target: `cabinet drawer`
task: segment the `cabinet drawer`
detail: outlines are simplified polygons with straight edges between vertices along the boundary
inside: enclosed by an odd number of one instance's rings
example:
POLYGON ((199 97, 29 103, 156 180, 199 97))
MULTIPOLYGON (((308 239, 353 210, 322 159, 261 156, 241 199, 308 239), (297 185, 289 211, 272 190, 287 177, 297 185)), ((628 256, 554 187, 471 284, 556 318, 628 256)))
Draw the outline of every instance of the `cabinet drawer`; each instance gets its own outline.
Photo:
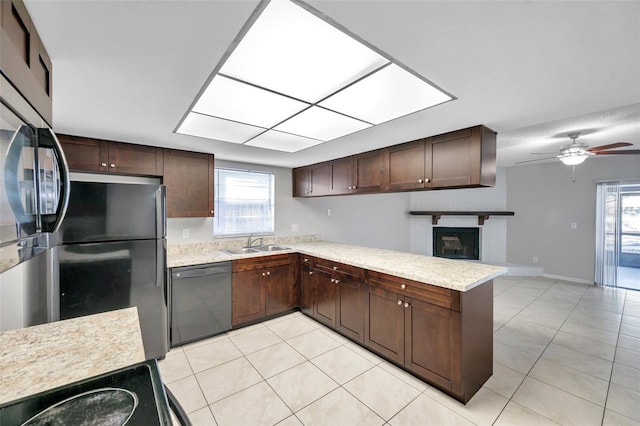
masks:
POLYGON ((277 255, 272 255, 260 257, 240 259, 234 260, 232 263, 232 272, 238 272, 273 267, 284 265, 288 265, 293 263, 293 257, 289 254, 281 254, 277 255))
POLYGON ((414 281, 373 271, 368 271, 367 283, 371 286, 378 287, 403 295, 429 303, 456 311, 460 311, 460 292, 453 290, 414 281))
POLYGON ((319 258, 314 258, 314 268, 319 269, 317 270, 328 272, 335 276, 351 277, 352 279, 364 281, 365 274, 363 269, 354 266, 319 258))

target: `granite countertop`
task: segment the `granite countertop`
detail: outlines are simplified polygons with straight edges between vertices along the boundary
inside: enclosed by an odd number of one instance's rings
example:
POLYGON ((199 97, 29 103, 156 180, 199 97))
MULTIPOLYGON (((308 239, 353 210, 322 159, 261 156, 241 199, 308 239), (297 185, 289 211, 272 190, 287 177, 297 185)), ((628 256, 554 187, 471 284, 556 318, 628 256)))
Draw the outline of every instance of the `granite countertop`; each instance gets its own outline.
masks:
POLYGON ((144 361, 145 357, 136 307, 124 309, 9 331, 0 333, 0 404, 98 375, 144 361))
POLYGON ((507 272, 507 268, 473 262, 448 259, 402 252, 321 241, 312 241, 290 244, 285 244, 291 249, 284 251, 254 253, 238 255, 229 255, 216 250, 204 250, 200 247, 191 252, 187 249, 169 256, 168 263, 169 267, 193 265, 285 253, 300 253, 335 261, 420 282, 460 291, 467 291, 483 283, 507 272))

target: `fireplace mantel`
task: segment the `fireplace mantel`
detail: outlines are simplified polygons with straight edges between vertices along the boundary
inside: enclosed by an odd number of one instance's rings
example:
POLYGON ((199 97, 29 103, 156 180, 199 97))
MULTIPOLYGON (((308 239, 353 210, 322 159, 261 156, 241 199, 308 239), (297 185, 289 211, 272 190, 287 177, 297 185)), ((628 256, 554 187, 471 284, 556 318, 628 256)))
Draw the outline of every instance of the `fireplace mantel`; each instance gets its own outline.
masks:
POLYGON ((451 215, 456 216, 465 215, 478 216, 478 225, 484 225, 485 220, 486 220, 491 216, 514 216, 515 213, 512 211, 410 211, 409 214, 412 215, 428 215, 432 216, 432 224, 437 225, 440 218, 444 215, 451 215))

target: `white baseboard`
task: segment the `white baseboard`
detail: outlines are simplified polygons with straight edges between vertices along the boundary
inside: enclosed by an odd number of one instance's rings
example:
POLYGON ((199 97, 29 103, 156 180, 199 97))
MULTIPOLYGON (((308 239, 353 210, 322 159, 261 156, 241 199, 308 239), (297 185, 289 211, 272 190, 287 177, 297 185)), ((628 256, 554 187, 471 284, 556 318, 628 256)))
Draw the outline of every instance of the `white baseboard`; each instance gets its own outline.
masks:
POLYGON ((587 280, 569 277, 555 275, 549 274, 543 274, 544 277, 554 279, 572 282, 578 283, 582 284, 595 285, 595 284, 593 280, 587 280))

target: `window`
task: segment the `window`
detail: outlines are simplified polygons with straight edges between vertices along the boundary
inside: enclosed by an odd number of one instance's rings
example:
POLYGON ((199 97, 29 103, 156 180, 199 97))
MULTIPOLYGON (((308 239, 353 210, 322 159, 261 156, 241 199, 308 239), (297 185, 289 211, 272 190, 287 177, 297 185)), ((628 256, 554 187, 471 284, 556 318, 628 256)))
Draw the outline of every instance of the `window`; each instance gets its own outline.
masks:
POLYGON ((214 236, 223 236, 244 235, 254 233, 274 233, 274 189, 275 177, 273 173, 231 169, 215 168, 215 205, 214 236))

